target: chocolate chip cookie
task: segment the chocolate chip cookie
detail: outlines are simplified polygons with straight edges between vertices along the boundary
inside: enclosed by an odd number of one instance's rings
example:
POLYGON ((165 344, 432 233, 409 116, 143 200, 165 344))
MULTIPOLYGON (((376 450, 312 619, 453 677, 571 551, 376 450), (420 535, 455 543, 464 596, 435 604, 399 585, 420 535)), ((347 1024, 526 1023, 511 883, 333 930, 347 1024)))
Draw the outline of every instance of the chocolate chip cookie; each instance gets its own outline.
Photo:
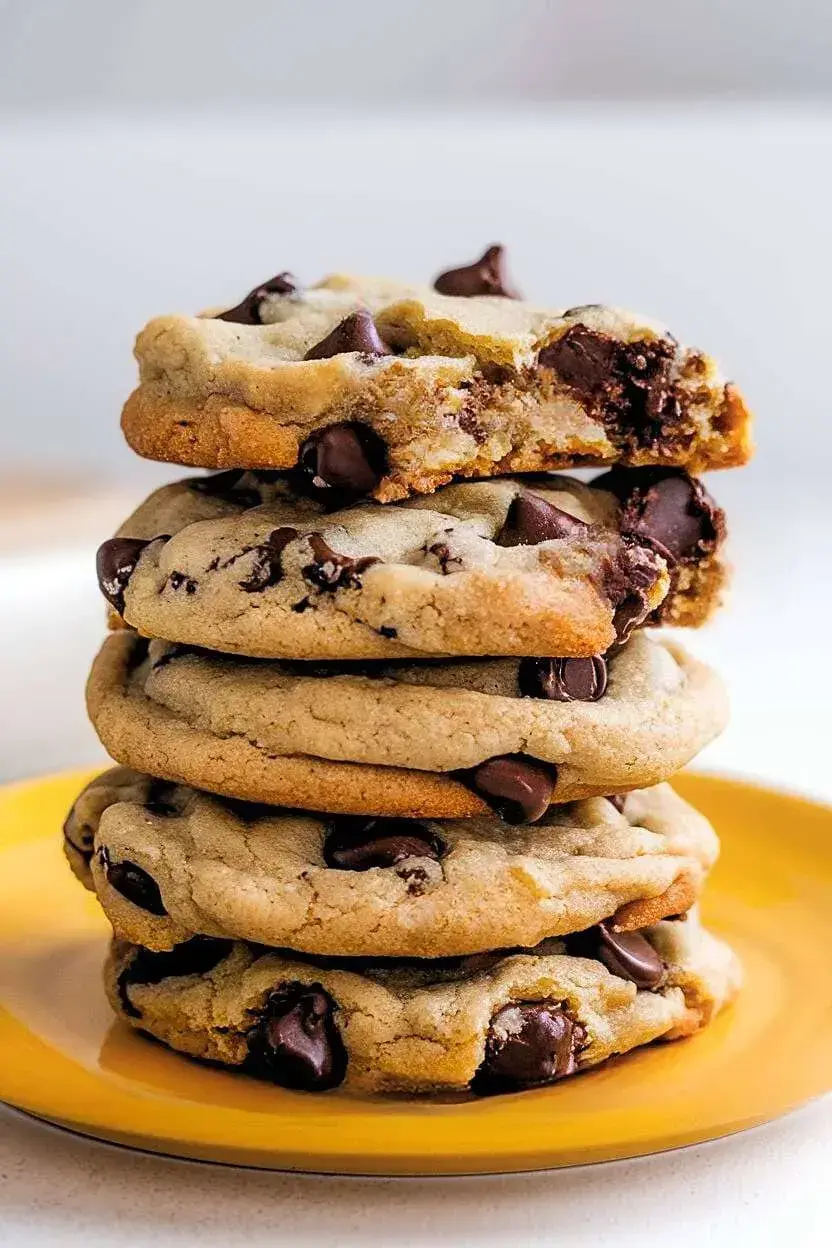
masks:
POLYGON ((741 973, 733 952, 690 920, 655 924, 639 932, 616 933, 603 924, 564 941, 552 941, 529 951, 432 962, 305 958, 215 938, 197 937, 163 954, 116 942, 106 972, 107 991, 115 1011, 130 1025, 190 1056, 220 1064, 291 1089, 322 1093, 338 1087, 361 1093, 509 1092, 546 1085, 654 1040, 683 1038, 705 1025, 737 992, 741 973))
POLYGON ((603 797, 554 808, 534 827, 508 828, 493 816, 443 822, 351 816, 321 816, 224 800, 120 768, 100 776, 80 794, 65 824, 66 852, 79 875, 96 893, 119 938, 160 952, 198 935, 233 938, 317 954, 435 958, 538 943, 544 938, 582 930, 606 921, 611 930, 631 930, 690 909, 719 850, 710 824, 664 784, 611 801, 603 797))
POLYGON ((100 588, 123 619, 146 635, 253 657, 362 658, 438 655, 528 655, 593 656, 645 623, 699 624, 717 606, 724 582, 724 516, 698 480, 677 469, 611 471, 592 486, 566 477, 508 478, 446 487, 430 497, 387 506, 368 501, 327 510, 329 495, 298 493, 298 483, 278 474, 232 472, 181 481, 155 492, 98 552, 100 588))
POLYGON ((495 811, 510 823, 539 820, 549 805, 654 784, 676 772, 723 729, 728 710, 720 678, 674 643, 640 633, 609 660, 487 660, 380 666, 374 669, 244 660, 202 652, 194 654, 120 630, 108 638, 93 665, 88 685, 88 712, 104 746, 117 761, 151 774, 240 799, 336 812, 450 819, 495 811))
POLYGON ((197 316, 161 316, 149 322, 135 343, 141 382, 125 405, 121 424, 130 446, 145 457, 203 467, 298 468, 314 479, 386 501, 433 490, 455 478, 610 464, 683 466, 695 471, 744 464, 750 453, 750 417, 743 399, 707 354, 682 345, 662 327, 634 313, 594 304, 552 311, 512 298, 493 248, 480 261, 440 276, 434 289, 387 280, 336 275, 305 289, 287 272, 255 287, 238 305, 197 316), (353 429, 355 437, 346 450, 340 430, 353 429))

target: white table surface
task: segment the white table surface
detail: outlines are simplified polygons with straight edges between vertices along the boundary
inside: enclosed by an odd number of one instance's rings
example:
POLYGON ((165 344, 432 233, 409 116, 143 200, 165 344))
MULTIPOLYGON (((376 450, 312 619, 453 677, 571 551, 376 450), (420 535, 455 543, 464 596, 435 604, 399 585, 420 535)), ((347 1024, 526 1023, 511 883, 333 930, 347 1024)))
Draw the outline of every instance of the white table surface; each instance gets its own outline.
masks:
MULTIPOLYGON (((647 1159, 535 1175, 443 1180, 358 1180, 275 1174, 177 1162, 83 1140, 0 1108, 0 1245, 11 1245, 200 1244, 290 1244, 613 1245, 617 1248, 716 1245, 792 1243, 804 1248, 830 1243, 829 1159, 832 1142, 832 1100, 828 1098, 775 1123, 730 1139, 647 1159)), ((731 606, 691 644, 724 672, 734 695, 732 727, 702 756, 702 764, 832 799, 828 708, 832 703, 826 643, 832 601, 827 550, 832 508, 822 468, 814 483, 761 455, 757 470, 714 477, 712 486, 731 514, 737 576, 731 606)), ((66 534, 62 548, 51 542, 26 555, 0 554, 0 679, 6 710, 0 728, 0 756, 6 778, 95 761, 101 756, 82 711, 82 687, 86 668, 102 632, 101 606, 90 567, 96 538, 125 511, 125 499, 108 498, 66 534)))

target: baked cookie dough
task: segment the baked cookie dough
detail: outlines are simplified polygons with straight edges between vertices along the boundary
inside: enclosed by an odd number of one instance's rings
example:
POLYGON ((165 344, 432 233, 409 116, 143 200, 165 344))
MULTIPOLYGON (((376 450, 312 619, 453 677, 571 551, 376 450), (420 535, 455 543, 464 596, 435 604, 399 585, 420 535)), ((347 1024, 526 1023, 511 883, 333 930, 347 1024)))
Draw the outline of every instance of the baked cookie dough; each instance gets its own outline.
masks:
POLYGON ((315 815, 229 801, 119 768, 98 777, 79 796, 65 826, 65 845, 74 869, 97 894, 118 938, 158 951, 171 949, 196 935, 226 937, 317 954, 435 958, 517 946, 530 947, 549 937, 582 930, 605 920, 615 929, 633 929, 690 909, 719 850, 711 825, 665 784, 612 800, 597 798, 553 809, 533 827, 509 828, 491 816, 445 822, 315 815))
POLYGON ((437 655, 535 655, 588 656, 602 652, 644 621, 701 624, 718 603, 726 573, 721 551, 725 517, 698 480, 681 471, 649 469, 606 473, 598 488, 566 477, 510 478, 449 486, 433 495, 391 506, 366 501, 327 512, 321 498, 303 496, 283 475, 233 472, 183 481, 157 490, 98 551, 99 582, 112 607, 142 634, 253 657, 362 658, 437 655))
POLYGON ((672 776, 723 729, 728 714, 724 689, 717 675, 674 642, 639 633, 610 660, 539 661, 495 660, 383 666, 377 674, 322 674, 319 666, 243 660, 202 652, 192 655, 122 630, 110 635, 93 664, 87 688, 87 710, 104 747, 118 762, 163 778, 239 799, 334 812, 436 818, 473 816, 495 810, 511 823, 538 820, 550 804, 648 786, 672 776))
POLYGON ((679 343, 668 331, 634 312, 592 304, 553 311, 505 296, 500 281, 439 282, 439 290, 382 279, 334 275, 305 290, 287 273, 254 289, 237 307, 198 315, 156 317, 139 334, 135 348, 141 381, 124 408, 121 425, 132 449, 149 458, 203 467, 292 468, 299 463, 315 474, 386 501, 433 490, 453 479, 611 463, 685 466, 693 471, 741 465, 750 455, 750 417, 743 398, 708 355, 679 343), (363 445, 362 455, 334 456, 320 441, 335 426, 356 426, 363 445))
POLYGON ((305 958, 201 936, 162 954, 115 942, 106 973, 108 995, 115 1011, 129 1024, 185 1054, 245 1072, 288 1088, 322 1092, 341 1086, 357 1093, 485 1093, 513 1091, 547 1084, 652 1041, 685 1037, 703 1026, 737 993, 741 971, 732 951, 690 920, 655 924, 640 932, 614 933, 602 925, 567 941, 552 941, 531 951, 440 962, 350 961, 305 958))

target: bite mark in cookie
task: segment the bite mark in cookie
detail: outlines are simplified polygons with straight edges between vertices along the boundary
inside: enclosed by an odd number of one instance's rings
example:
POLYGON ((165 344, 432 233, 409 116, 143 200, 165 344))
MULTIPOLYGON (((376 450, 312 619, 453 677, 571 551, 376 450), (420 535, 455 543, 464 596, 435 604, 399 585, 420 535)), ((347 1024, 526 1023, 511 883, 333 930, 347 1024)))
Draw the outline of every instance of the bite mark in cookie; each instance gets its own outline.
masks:
POLYGON ((539 352, 538 367, 555 369, 561 383, 573 390, 610 427, 637 446, 654 446, 683 419, 683 406, 674 381, 673 368, 677 347, 671 339, 639 340, 623 343, 578 323, 539 352))

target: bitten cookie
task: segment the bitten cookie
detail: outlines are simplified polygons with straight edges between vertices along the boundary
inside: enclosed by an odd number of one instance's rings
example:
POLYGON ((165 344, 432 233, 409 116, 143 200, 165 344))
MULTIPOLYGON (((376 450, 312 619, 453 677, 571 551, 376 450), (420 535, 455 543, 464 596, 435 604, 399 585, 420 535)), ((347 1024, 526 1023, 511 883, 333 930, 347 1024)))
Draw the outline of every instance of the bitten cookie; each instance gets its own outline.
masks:
POLYGON ((213 798, 194 790, 115 768, 91 783, 78 798, 64 828, 67 854, 84 882, 96 892, 118 938, 158 951, 170 949, 196 935, 229 937, 317 954, 435 958, 538 943, 548 937, 583 930, 605 919, 613 929, 630 930, 687 910, 696 900, 719 845, 710 824, 665 785, 609 800, 604 797, 553 809, 534 827, 512 829, 489 817, 444 822, 340 816, 324 817, 213 798))
POLYGON ((286 664, 180 652, 122 629, 108 638, 93 665, 87 689, 88 713, 104 747, 117 761, 157 776, 244 800, 347 813, 455 818, 495 811, 512 823, 539 819, 550 804, 648 786, 673 775, 721 731, 727 716, 726 696, 718 676, 675 644, 639 633, 610 660, 486 660, 382 667, 378 674, 322 674, 318 665, 286 664))
POLYGON ((744 464, 750 453, 749 413, 741 396, 709 356, 679 343, 669 332, 638 314, 595 304, 549 311, 506 296, 500 277, 480 277, 491 266, 486 257, 460 280, 440 280, 435 290, 382 279, 335 276, 304 290, 286 273, 254 289, 236 308, 193 316, 162 316, 151 321, 136 339, 140 384, 123 409, 122 426, 130 446, 144 457, 204 467, 290 468, 299 463, 326 480, 348 481, 383 501, 431 491, 452 479, 612 463, 684 466, 694 471, 744 464), (354 425, 363 448, 362 455, 333 456, 326 440, 332 430, 354 425))
POLYGON ((183 481, 155 492, 98 552, 99 583, 114 609, 143 634, 253 657, 362 658, 437 655, 594 655, 645 621, 700 624, 718 603, 726 573, 721 551, 725 517, 698 481, 674 470, 608 472, 595 487, 564 477, 486 481, 448 487, 429 497, 387 507, 369 501, 327 512, 320 497, 307 498, 282 476, 234 472, 183 481))
POLYGON ((660 923, 641 932, 615 933, 601 925, 566 942, 552 941, 532 951, 435 963, 342 962, 263 952, 244 944, 199 937, 163 954, 116 942, 105 975, 112 1008, 129 1024, 188 1055, 227 1066, 290 1088, 321 1092, 340 1086, 359 1093, 504 1092, 548 1084, 653 1040, 683 1038, 703 1026, 736 994, 742 973, 732 951, 691 921, 660 923))

